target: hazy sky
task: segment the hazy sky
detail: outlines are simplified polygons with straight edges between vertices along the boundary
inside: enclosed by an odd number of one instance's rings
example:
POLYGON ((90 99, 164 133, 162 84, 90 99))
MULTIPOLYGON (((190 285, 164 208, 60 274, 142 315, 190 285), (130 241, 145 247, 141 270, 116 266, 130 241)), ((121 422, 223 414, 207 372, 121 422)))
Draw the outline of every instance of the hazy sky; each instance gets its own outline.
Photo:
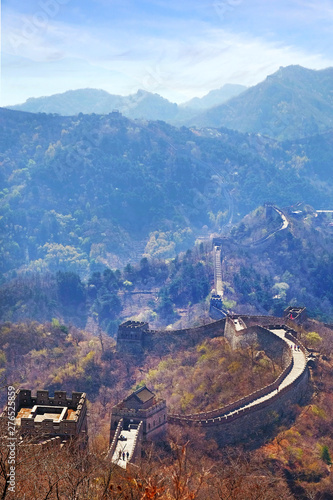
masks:
POLYGON ((136 92, 139 88, 158 93, 172 101, 181 102, 202 95, 227 83, 256 84, 281 66, 296 64, 315 69, 333 66, 333 0, 327 0, 134 0, 2 0, 2 58, 1 105, 20 103, 33 96, 49 95, 77 88, 101 88, 111 93, 125 95, 136 92))

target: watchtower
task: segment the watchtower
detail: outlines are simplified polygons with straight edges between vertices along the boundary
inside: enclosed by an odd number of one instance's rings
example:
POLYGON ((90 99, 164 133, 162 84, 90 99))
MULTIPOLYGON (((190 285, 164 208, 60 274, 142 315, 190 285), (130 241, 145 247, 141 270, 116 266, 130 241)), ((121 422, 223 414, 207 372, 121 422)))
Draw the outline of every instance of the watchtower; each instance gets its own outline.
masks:
POLYGON ((306 320, 307 316, 305 307, 294 307, 290 306, 284 310, 284 313, 283 318, 286 320, 290 320, 296 322, 297 324, 301 324, 302 322, 306 320))
POLYGON ((144 342, 144 338, 147 333, 149 329, 149 325, 145 322, 131 321, 127 321, 119 325, 117 335, 117 351, 141 352, 143 348, 144 342))
MULTIPOLYGON (((48 390, 38 390, 36 396, 32 395, 31 390, 21 389, 17 389, 15 395, 15 423, 20 435, 32 437, 35 441, 43 444, 51 439, 58 438, 58 442, 63 443, 73 438, 81 437, 81 443, 84 447, 88 441, 87 426, 87 413, 86 394, 79 392, 73 392, 71 398, 67 397, 66 391, 55 391, 54 396, 50 396, 48 390)), ((0 418, 6 418, 8 407, 6 406, 0 416, 0 418)))
POLYGON ((144 386, 131 394, 125 399, 112 408, 111 419, 111 438, 120 420, 123 419, 123 428, 126 429, 132 424, 136 425, 142 422, 143 428, 143 438, 151 440, 165 432, 167 427, 167 414, 166 401, 162 399, 158 399, 153 392, 144 386))

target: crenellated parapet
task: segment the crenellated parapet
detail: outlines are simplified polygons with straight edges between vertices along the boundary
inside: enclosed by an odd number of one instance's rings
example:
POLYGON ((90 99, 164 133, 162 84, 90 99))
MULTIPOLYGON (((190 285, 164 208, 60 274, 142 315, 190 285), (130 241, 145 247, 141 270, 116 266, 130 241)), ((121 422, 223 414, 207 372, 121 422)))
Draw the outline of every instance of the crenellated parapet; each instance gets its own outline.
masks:
POLYGON ((210 437, 214 438, 221 445, 230 444, 244 439, 255 431, 270 423, 273 415, 280 415, 287 412, 292 405, 299 402, 306 392, 308 379, 307 352, 289 328, 271 324, 272 330, 266 330, 268 338, 275 336, 286 345, 286 351, 289 360, 284 369, 274 382, 234 402, 212 411, 186 415, 169 415, 168 420, 170 424, 197 426, 204 428, 210 437))
POLYGON ((142 354, 146 351, 162 347, 165 353, 179 344, 187 343, 187 345, 195 345, 207 338, 212 338, 224 335, 225 318, 201 326, 177 330, 163 331, 153 330, 149 329, 148 323, 128 321, 122 324, 118 327, 117 338, 117 350, 120 352, 127 352, 137 354, 142 354))
MULTIPOLYGON (((15 421, 17 430, 21 436, 39 436, 39 442, 46 442, 53 437, 58 436, 64 439, 81 436, 87 441, 87 407, 86 394, 81 392, 73 392, 71 397, 67 397, 66 391, 55 391, 54 396, 50 396, 49 391, 45 390, 38 390, 36 395, 32 395, 32 391, 25 389, 17 389, 15 395, 15 421)), ((7 413, 7 407, 5 407, 0 417, 5 417, 7 413)))
POLYGON ((141 352, 143 348, 146 335, 149 329, 149 325, 145 322, 131 321, 127 321, 119 325, 117 335, 117 350, 122 351, 141 352))
POLYGON ((27 405, 28 406, 40 405, 59 406, 65 406, 72 409, 77 408, 80 404, 84 404, 86 399, 86 394, 81 392, 73 392, 71 398, 67 397, 67 391, 55 391, 53 396, 49 396, 49 391, 45 390, 37 390, 36 395, 32 395, 32 391, 25 389, 18 389, 16 392, 18 405, 21 406, 27 405))
POLYGON ((166 431, 167 425, 167 410, 166 401, 158 398, 148 389, 144 386, 133 393, 127 398, 116 405, 112 408, 111 421, 111 439, 121 420, 125 429, 132 424, 140 424, 142 421, 142 433, 144 439, 153 439, 157 436, 162 434, 166 431))

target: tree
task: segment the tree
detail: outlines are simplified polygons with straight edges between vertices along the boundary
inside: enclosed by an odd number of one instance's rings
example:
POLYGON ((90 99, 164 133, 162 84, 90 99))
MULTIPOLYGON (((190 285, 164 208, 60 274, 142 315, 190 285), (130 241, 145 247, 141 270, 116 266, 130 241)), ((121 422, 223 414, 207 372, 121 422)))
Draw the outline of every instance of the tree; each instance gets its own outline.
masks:
POLYGON ((316 332, 310 332, 306 334, 306 339, 308 346, 314 348, 318 347, 322 340, 322 339, 318 333, 316 332))
POLYGON ((175 321, 174 320, 176 315, 174 310, 172 301, 166 293, 167 292, 163 291, 160 295, 159 302, 159 304, 157 308, 157 312, 161 315, 161 317, 169 322, 175 321))
POLYGON ((66 272, 58 271, 56 275, 57 284, 58 290, 58 294, 61 301, 64 305, 70 304, 77 305, 81 303, 85 300, 85 289, 78 274, 68 271, 66 272))
POLYGON ((321 453, 320 455, 322 460, 328 465, 332 465, 332 461, 330 453, 327 445, 323 445, 321 449, 321 453))

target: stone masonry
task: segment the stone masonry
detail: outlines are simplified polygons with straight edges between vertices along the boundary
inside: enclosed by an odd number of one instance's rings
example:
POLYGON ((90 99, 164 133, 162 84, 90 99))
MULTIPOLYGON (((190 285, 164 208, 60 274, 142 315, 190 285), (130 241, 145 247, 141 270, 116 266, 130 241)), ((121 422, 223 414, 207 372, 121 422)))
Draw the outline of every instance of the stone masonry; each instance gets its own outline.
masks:
POLYGON ((145 386, 131 394, 125 399, 112 408, 111 421, 111 441, 121 418, 123 421, 123 428, 127 429, 130 425, 142 423, 143 440, 151 440, 165 433, 167 426, 167 410, 165 400, 159 399, 145 386))
MULTIPOLYGON (((36 396, 32 395, 31 390, 21 389, 16 390, 15 403, 16 425, 19 432, 22 437, 28 436, 35 437, 39 440, 58 436, 65 440, 73 438, 81 437, 83 442, 87 442, 87 413, 86 394, 79 392, 73 392, 71 398, 67 397, 66 391, 55 391, 54 398, 50 396, 48 391, 44 390, 38 390, 36 396)), ((7 405, 0 416, 2 418, 6 417, 7 405)))

